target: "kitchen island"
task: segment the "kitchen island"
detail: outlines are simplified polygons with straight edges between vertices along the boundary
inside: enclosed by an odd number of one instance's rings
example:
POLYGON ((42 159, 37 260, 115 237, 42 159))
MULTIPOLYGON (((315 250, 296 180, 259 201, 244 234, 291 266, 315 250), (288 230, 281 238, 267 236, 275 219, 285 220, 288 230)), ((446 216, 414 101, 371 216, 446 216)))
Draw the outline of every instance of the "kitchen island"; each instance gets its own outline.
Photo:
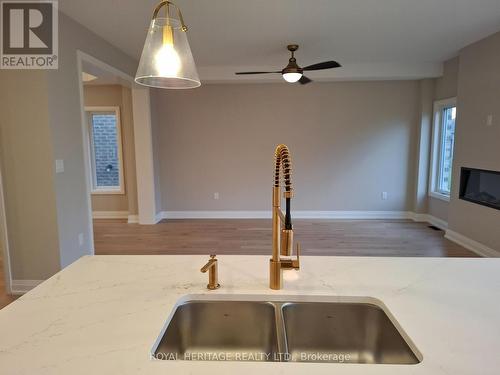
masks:
POLYGON ((203 256, 92 256, 82 258, 0 311, 0 374, 211 374, 360 374, 499 374, 500 365, 500 259, 399 258, 349 257, 301 257, 301 271, 285 271, 284 290, 269 290, 269 256, 218 256, 220 289, 211 292, 206 289, 207 275, 200 273, 200 268, 208 258, 203 256), (151 359, 151 350, 177 302, 188 295, 290 296, 366 297, 380 300, 421 354, 421 363, 409 365, 396 365, 337 363, 174 361, 151 359))

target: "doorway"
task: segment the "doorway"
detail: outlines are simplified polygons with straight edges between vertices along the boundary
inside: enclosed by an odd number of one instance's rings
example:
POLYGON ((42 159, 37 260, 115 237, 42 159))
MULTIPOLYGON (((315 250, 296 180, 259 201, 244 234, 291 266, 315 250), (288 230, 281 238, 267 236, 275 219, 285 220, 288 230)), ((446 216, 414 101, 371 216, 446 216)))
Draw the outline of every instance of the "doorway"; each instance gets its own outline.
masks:
MULTIPOLYGON (((98 220, 120 220, 129 223, 138 223, 137 186, 134 129, 133 102, 132 88, 134 84, 133 78, 87 55, 79 53, 79 64, 83 139, 84 145, 87 191, 89 202, 89 216, 91 221, 98 220)), ((94 243, 93 233, 89 236, 94 243)))

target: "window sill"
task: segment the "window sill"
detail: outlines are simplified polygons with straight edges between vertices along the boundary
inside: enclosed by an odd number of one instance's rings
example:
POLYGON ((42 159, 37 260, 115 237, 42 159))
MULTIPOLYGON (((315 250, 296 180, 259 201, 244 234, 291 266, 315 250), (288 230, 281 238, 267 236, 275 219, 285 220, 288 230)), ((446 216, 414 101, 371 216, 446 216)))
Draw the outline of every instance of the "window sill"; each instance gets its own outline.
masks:
POLYGON ((91 194, 94 195, 123 195, 126 193, 122 190, 92 190, 91 194))
POLYGON ((450 201, 450 197, 451 196, 436 192, 431 192, 430 191, 429 196, 443 201, 449 202, 450 201))

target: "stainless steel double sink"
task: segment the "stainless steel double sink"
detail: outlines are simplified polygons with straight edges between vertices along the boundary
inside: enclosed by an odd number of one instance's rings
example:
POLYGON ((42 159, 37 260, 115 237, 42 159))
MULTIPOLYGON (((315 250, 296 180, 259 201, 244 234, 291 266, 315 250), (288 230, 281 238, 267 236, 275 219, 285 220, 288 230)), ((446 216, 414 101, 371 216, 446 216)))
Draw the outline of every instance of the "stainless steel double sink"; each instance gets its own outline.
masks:
POLYGON ((375 364, 417 364, 422 360, 422 356, 394 319, 385 310, 382 303, 371 298, 365 299, 347 298, 333 302, 311 301, 311 297, 299 298, 266 298, 249 300, 244 296, 225 296, 225 300, 207 299, 187 299, 177 304, 152 350, 153 358, 161 360, 248 361, 356 363, 375 364))

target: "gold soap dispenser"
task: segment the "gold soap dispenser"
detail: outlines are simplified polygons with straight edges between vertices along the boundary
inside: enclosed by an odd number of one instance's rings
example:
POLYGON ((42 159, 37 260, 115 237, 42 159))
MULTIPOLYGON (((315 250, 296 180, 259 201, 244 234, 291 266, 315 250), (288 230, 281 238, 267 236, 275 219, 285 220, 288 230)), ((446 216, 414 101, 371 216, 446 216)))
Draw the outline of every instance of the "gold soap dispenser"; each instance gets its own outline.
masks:
POLYGON ((205 272, 209 271, 209 281, 207 285, 207 289, 211 290, 215 290, 219 288, 220 288, 220 284, 218 282, 218 261, 215 254, 211 254, 209 261, 199 270, 203 273, 207 273, 205 272))

